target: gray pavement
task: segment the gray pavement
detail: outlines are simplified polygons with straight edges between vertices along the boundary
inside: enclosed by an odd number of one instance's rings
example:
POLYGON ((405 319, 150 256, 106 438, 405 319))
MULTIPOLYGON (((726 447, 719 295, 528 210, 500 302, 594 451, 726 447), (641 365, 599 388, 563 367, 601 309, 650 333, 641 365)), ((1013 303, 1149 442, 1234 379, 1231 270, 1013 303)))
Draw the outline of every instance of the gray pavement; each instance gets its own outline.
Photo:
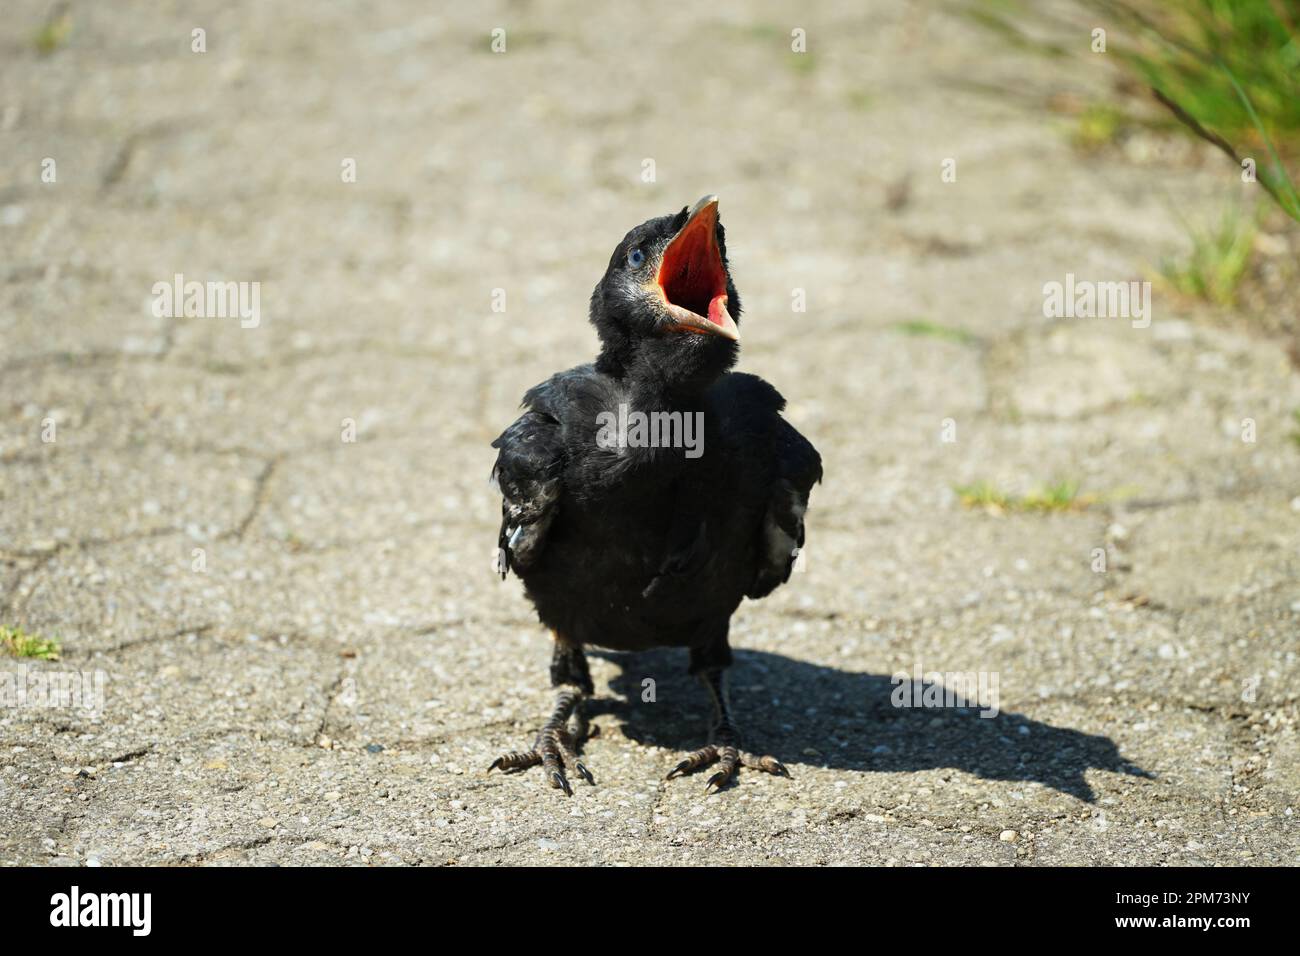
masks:
POLYGON ((103 689, 98 709, 10 701, 0 709, 0 864, 1247 864, 1300 862, 1295 815, 1300 536, 1300 382, 1278 342, 1157 287, 1148 329, 1121 318, 1044 319, 1043 285, 1066 277, 1137 280, 1186 243, 1179 214, 1240 200, 1237 177, 1192 148, 1143 162, 1115 152, 1083 158, 1043 110, 974 87, 1098 83, 1008 51, 955 18, 903 3, 799 9, 768 2, 725 11, 693 4, 649 21, 642 6, 71 2, 66 39, 47 56, 33 42, 50 5, 18 0, 0 26, 0 624, 62 641, 57 663, 0 658, 1 690, 67 672, 103 689), (487 487, 490 447, 528 386, 595 353, 585 300, 626 228, 716 191, 745 308, 742 367, 771 379, 790 399, 788 415, 822 450, 827 480, 814 493, 805 566, 786 588, 736 614, 733 697, 752 746, 787 762, 793 781, 746 773, 731 790, 705 800, 702 777, 662 783, 681 752, 702 744, 708 710, 679 653, 594 656, 599 733, 585 750, 599 785, 566 799, 533 774, 485 775, 494 754, 527 743, 547 709, 547 641, 515 582, 491 574, 499 502, 487 487), (891 706, 891 674, 922 670, 997 674, 1000 714, 891 706), (260 282, 262 319, 154 316, 151 289, 178 273, 197 281, 260 282), (1056 480, 1076 482, 1088 506, 1047 513, 965 507, 954 489, 983 482, 1014 496, 1056 480), (788 52, 792 28, 807 30, 808 54, 788 52), (207 53, 191 53, 192 29, 206 29, 207 53), (506 28, 506 52, 489 51, 494 27, 506 28), (42 159, 56 159, 57 182, 41 182, 42 159))

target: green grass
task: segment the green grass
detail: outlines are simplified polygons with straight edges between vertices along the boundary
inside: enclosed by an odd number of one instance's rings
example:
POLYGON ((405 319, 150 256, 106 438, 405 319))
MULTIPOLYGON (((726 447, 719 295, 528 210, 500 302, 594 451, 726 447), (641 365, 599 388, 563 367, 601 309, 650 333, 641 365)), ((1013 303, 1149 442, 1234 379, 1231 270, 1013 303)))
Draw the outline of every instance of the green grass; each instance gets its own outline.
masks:
POLYGON ((741 36, 758 42, 767 43, 777 41, 788 37, 789 33, 787 29, 770 22, 751 22, 741 25, 726 24, 726 28, 741 36))
POLYGON ((0 648, 15 657, 48 661, 59 660, 59 645, 57 640, 43 638, 27 633, 20 628, 0 626, 0 648))
POLYGON ((796 52, 790 48, 793 41, 792 31, 794 24, 790 26, 780 26, 771 22, 758 21, 738 25, 732 23, 720 24, 720 29, 739 39, 751 41, 770 46, 783 45, 786 51, 784 62, 791 71, 799 75, 810 75, 817 67, 817 61, 811 51, 796 52))
POLYGON ((1017 496, 1000 490, 990 482, 984 481, 953 488, 962 504, 969 508, 978 508, 996 514, 1015 512, 1047 513, 1085 510, 1100 499, 1096 496, 1080 494, 1079 483, 1071 480, 1060 480, 1040 487, 1023 496, 1017 496))
POLYGON ((1218 222, 1206 227, 1186 224, 1191 240, 1191 249, 1184 258, 1164 261, 1160 268, 1161 274, 1168 285, 1180 294, 1225 306, 1232 305, 1251 264, 1257 227, 1255 219, 1232 209, 1222 215, 1218 222))
POLYGON ((71 30, 72 24, 71 18, 66 12, 60 12, 46 20, 33 37, 33 43, 38 53, 44 56, 51 55, 64 44, 71 30))
POLYGON ((1077 118, 1071 137, 1073 143, 1077 148, 1087 151, 1092 151, 1111 144, 1118 140, 1121 132, 1131 123, 1131 119, 1123 110, 1108 104, 1090 104, 1084 108, 1077 118))
POLYGON ((1300 43, 1297 32, 1300 6, 1276 0, 1179 0, 1150 8, 1151 18, 1146 17, 1147 5, 1093 2, 1096 7, 1121 10, 1124 22, 1141 31, 1139 43, 1118 47, 1120 62, 1160 95, 1180 121, 1194 120, 1202 129, 1197 135, 1217 135, 1238 155, 1256 158, 1260 180, 1277 188, 1279 201, 1290 215, 1300 220, 1300 210, 1294 183, 1276 148, 1280 142, 1293 160, 1300 157, 1300 43))
POLYGON ((989 510, 1004 511, 1012 510, 1012 497, 999 490, 989 482, 981 481, 971 485, 955 486, 954 490, 964 506, 971 508, 984 508, 989 510))
MULTIPOLYGON (((1073 59, 1081 66, 1102 55, 1119 67, 1128 91, 1147 89, 1160 102, 1166 125, 1207 140, 1233 159, 1239 173, 1242 158, 1255 159, 1258 181, 1288 215, 1300 222, 1300 192, 1295 185, 1300 165, 1300 4, 1293 0, 1082 0, 1073 16, 1054 15, 1023 0, 955 0, 959 10, 1013 46, 1054 58, 1073 59), (1089 44, 1092 27, 1107 29, 1107 52, 1093 54, 1089 44)), ((1086 108, 1075 137, 1084 147, 1106 141, 1136 96, 1131 92, 1118 92, 1114 102, 1086 108)))
POLYGON ((818 62, 813 53, 809 52, 798 53, 791 51, 786 56, 785 61, 788 67, 795 73, 799 75, 810 75, 815 69, 818 62))
POLYGON ((896 331, 906 335, 938 338, 963 344, 971 344, 977 341, 977 337, 962 329, 943 325, 924 319, 916 319, 895 323, 890 327, 896 331))

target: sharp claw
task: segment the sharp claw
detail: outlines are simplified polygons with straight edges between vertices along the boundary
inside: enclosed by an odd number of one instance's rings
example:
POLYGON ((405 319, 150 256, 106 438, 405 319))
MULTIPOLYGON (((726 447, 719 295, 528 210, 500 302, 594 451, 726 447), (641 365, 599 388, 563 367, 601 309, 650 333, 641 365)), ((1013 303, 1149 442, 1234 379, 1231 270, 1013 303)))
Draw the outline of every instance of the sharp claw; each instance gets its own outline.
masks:
POLYGON ((491 765, 487 770, 488 774, 502 766, 504 758, 498 757, 491 765))
POLYGON ((760 761, 760 768, 775 776, 791 778, 791 774, 786 766, 774 758, 768 757, 760 761))
POLYGON ((684 760, 666 776, 665 780, 670 780, 683 773, 691 766, 690 760, 684 760))
POLYGON ((552 778, 553 786, 563 790, 570 798, 573 794, 571 786, 563 774, 557 771, 552 773, 552 778))
POLYGON ((578 772, 586 781, 590 785, 595 785, 594 777, 585 765, 579 762, 575 765, 578 772))
POLYGON ((706 795, 711 795, 716 792, 720 791, 727 781, 730 775, 724 771, 719 771, 712 776, 706 785, 706 795))

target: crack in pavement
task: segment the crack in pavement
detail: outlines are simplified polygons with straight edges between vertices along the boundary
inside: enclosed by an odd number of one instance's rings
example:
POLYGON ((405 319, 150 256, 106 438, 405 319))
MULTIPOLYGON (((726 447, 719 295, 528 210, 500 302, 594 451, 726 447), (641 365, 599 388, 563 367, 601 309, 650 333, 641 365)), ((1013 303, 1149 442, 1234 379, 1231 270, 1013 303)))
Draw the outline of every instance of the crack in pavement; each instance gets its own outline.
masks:
POLYGON ((255 481, 252 504, 248 511, 236 527, 218 535, 218 540, 231 540, 242 541, 247 531, 268 501, 270 484, 283 458, 283 455, 277 455, 265 462, 255 481))

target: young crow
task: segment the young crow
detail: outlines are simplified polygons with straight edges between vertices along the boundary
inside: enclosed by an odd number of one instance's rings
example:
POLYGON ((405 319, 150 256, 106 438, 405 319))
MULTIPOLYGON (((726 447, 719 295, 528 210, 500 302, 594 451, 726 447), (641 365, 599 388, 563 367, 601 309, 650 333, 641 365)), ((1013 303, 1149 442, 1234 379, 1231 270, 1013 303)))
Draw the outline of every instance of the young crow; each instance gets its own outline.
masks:
POLYGON ((666 646, 689 648, 691 672, 701 679, 714 701, 715 718, 708 745, 686 756, 668 778, 718 762, 706 790, 722 789, 742 766, 789 776, 777 759, 744 753, 728 706, 724 674, 732 659, 728 638, 729 619, 744 597, 762 598, 788 579, 804 538, 804 514, 812 485, 822 478, 821 458, 811 444, 780 416, 785 399, 757 376, 729 371, 738 355, 740 301, 729 271, 716 197, 708 196, 689 211, 648 220, 623 237, 591 299, 590 316, 602 344, 597 361, 557 374, 525 393, 524 414, 492 443, 499 452, 492 475, 504 498, 497 568, 519 575, 541 621, 555 637, 550 681, 559 694, 555 708, 529 750, 501 755, 489 769, 521 770, 541 763, 551 785, 573 795, 565 769, 595 783, 576 753, 588 729, 582 703, 594 690, 583 649, 587 645, 630 651, 666 646))

